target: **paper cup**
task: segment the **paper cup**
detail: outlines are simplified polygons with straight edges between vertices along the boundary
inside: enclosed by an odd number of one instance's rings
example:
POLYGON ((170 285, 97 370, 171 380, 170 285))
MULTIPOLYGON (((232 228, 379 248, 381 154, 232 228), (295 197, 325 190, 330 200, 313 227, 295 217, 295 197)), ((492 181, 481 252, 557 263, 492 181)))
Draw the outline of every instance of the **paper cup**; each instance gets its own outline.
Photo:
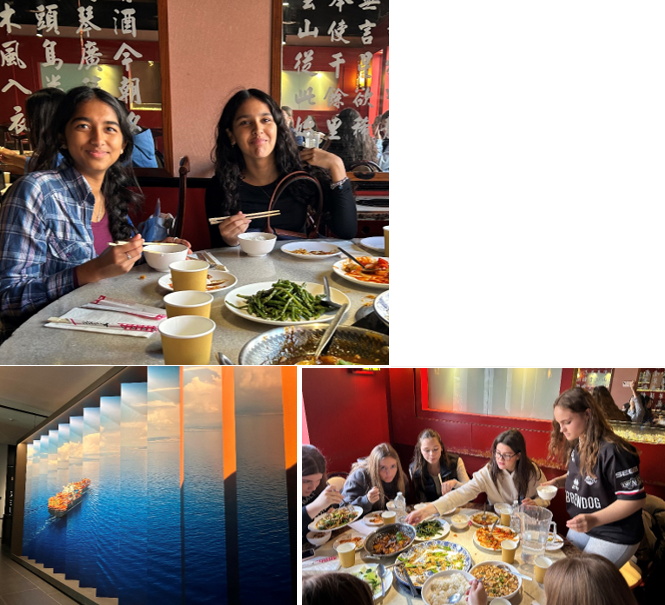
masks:
POLYGON ((389 226, 384 226, 383 229, 384 238, 384 242, 385 256, 388 257, 390 256, 389 251, 389 226))
POLYGON ((541 584, 544 582, 544 578, 548 568, 552 565, 553 562, 550 558, 542 556, 537 556, 534 561, 535 573, 535 581, 541 584))
POLYGON ((209 264, 203 261, 195 260, 185 260, 171 263, 169 267, 170 268, 174 292, 189 290, 206 291, 207 277, 209 264))
POLYGON ((386 511, 381 514, 384 524, 391 524, 395 522, 396 518, 396 511, 386 511))
POLYGON ((355 543, 341 543, 337 548, 337 553, 342 567, 348 568, 353 566, 355 562, 355 553, 356 547, 355 543))
POLYGON ((209 365, 213 332, 216 326, 214 321, 209 318, 191 315, 185 315, 166 319, 159 324, 159 331, 161 336, 165 365, 209 365))
POLYGON ((516 541, 510 540, 504 540, 501 542, 502 556, 502 561, 508 563, 513 563, 515 559, 515 553, 518 545, 516 541))
POLYGON ((163 298, 165 305, 168 318, 185 315, 196 315, 209 318, 213 299, 213 295, 207 292, 189 290, 174 292, 167 295, 163 298))

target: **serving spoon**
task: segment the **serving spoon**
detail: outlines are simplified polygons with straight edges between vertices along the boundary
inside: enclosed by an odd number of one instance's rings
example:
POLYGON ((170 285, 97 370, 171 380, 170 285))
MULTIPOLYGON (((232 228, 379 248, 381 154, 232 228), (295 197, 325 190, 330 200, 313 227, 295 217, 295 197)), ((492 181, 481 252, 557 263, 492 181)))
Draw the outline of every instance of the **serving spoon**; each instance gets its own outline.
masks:
POLYGON ((363 272, 369 273, 373 273, 378 270, 378 266, 375 264, 371 265, 365 264, 360 261, 344 249, 340 247, 337 248, 348 257, 356 263, 361 267, 363 272))
POLYGON ((337 312, 330 322, 327 328, 323 334, 314 353, 314 357, 315 359, 321 356, 331 340, 349 305, 350 304, 346 303, 341 305, 337 312))

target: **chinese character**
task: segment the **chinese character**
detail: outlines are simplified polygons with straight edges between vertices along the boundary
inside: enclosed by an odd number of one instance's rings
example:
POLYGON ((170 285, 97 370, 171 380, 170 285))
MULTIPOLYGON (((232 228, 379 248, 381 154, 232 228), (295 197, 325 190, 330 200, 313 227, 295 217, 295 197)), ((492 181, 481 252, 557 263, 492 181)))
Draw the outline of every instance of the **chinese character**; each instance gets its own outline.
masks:
POLYGON ((329 6, 333 6, 335 5, 339 8, 339 12, 341 12, 345 4, 353 4, 353 0, 333 0, 329 5, 329 6))
POLYGON ((350 96, 339 88, 334 89, 330 86, 324 97, 324 100, 327 100, 328 107, 334 106, 337 110, 344 104, 343 99, 344 96, 350 96))
POLYGON ((136 115, 133 111, 128 114, 127 119, 127 120, 131 126, 136 127, 141 117, 140 115, 136 115))
MULTIPOLYGON (((114 9, 114 12, 120 14, 121 12, 123 16, 121 19, 121 34, 129 34, 131 33, 133 37, 136 37, 136 18, 134 17, 135 9, 127 9, 120 11, 118 9, 114 9)), ((117 21, 115 17, 113 18, 114 24, 114 31, 117 36, 117 21)))
POLYGON ((122 56, 123 57, 121 62, 125 67, 128 72, 129 70, 129 66, 133 61, 129 54, 132 54, 137 58, 142 58, 143 55, 137 51, 133 49, 127 44, 123 43, 120 47, 112 59, 117 60, 122 56))
POLYGON ((370 136, 370 131, 369 118, 367 117, 363 118, 359 116, 360 117, 355 118, 354 123, 352 126, 352 129, 355 136, 365 135, 370 136))
POLYGON ((54 31, 58 36, 60 33, 58 27, 58 6, 55 4, 50 4, 45 7, 42 5, 37 6, 36 10, 37 26, 38 31, 45 29, 47 33, 54 31))
POLYGON ((341 119, 336 115, 332 120, 327 120, 327 124, 329 132, 328 140, 340 140, 340 136, 337 136, 337 131, 342 123, 341 119))
POLYGON ((308 87, 305 91, 299 89, 299 94, 295 94, 295 101, 299 106, 302 102, 307 101, 311 105, 315 105, 314 99, 315 95, 312 87, 308 87))
POLYGON ((46 66, 54 66, 58 70, 60 69, 63 63, 63 59, 56 58, 55 50, 56 42, 45 39, 43 46, 45 49, 45 56, 46 60, 44 64, 46 66))
POLYGON ((357 107, 365 105, 373 106, 369 101, 372 95, 372 91, 368 89, 360 90, 356 87, 356 95, 352 103, 357 107))
POLYGON ((137 104, 141 104, 141 100, 139 83, 139 78, 132 78, 131 81, 125 76, 123 76, 119 89, 120 96, 119 100, 127 104, 131 97, 131 102, 137 104))
POLYGON ((26 122, 25 117, 21 110, 21 106, 15 106, 13 110, 17 113, 11 117, 11 124, 8 129, 10 131, 14 131, 16 135, 19 135, 26 131, 26 122))
POLYGON ((360 64, 358 69, 359 73, 359 78, 364 79, 368 78, 371 65, 371 62, 373 55, 370 51, 359 55, 360 64))
POLYGON ((350 43, 350 41, 343 38, 344 33, 348 27, 343 19, 339 23, 338 25, 336 21, 333 21, 327 33, 331 35, 331 41, 334 42, 342 41, 346 44, 350 43))
MULTIPOLYGON (((95 76, 96 75, 92 75, 87 77, 82 80, 82 84, 87 85, 88 85, 93 88, 99 88, 99 82, 101 81, 101 77, 95 76)), ((100 69, 102 68, 97 68, 100 69)))
POLYGON ((16 11, 10 7, 8 3, 4 3, 4 10, 0 12, 0 28, 5 27, 7 28, 7 33, 11 35, 11 27, 21 29, 21 26, 17 24, 11 22, 11 17, 16 11))
POLYGON ((59 75, 55 75, 55 74, 51 76, 46 76, 46 87, 49 88, 60 88, 61 84, 60 80, 61 76, 59 75))
POLYGON ((21 85, 16 81, 10 78, 7 83, 1 90, 3 93, 8 91, 13 85, 17 88, 22 92, 27 95, 32 94, 32 91, 29 90, 21 85))
POLYGON ((20 58, 18 55, 18 41, 14 40, 5 42, 1 45, 4 50, 0 50, 1 66, 17 66, 21 69, 24 69, 28 66, 20 58))
POLYGON ((313 58, 313 50, 308 50, 303 53, 299 52, 295 57, 296 61, 295 67, 295 71, 309 73, 311 69, 313 58))
POLYGON ((86 64, 88 70, 90 67, 99 65, 99 59, 104 55, 98 50, 97 42, 93 41, 86 41, 84 47, 81 58, 81 61, 78 68, 80 71, 86 64))
POLYGON ((371 32, 372 28, 376 26, 376 24, 371 22, 366 19, 365 24, 359 25, 359 29, 361 30, 363 34, 361 38, 362 42, 367 45, 372 43, 373 39, 371 32))
POLYGON ((335 75, 339 80, 340 72, 340 66, 347 62, 343 58, 343 54, 340 52, 331 56, 336 60, 328 64, 335 69, 335 75))
POLYGON ((364 10, 376 10, 376 5, 380 5, 380 0, 363 0, 359 6, 359 8, 363 9, 364 10))
POLYGON ((94 29, 97 31, 101 31, 101 28, 92 23, 93 15, 93 8, 90 6, 86 7, 80 7, 77 9, 79 14, 79 20, 80 24, 75 33, 86 33, 89 38, 90 29, 94 29))
POLYGON ((305 29, 299 28, 297 34, 299 38, 303 38, 307 36, 318 37, 318 27, 316 27, 312 30, 309 29, 311 24, 311 22, 307 19, 304 20, 305 29))
POLYGON ((314 4, 313 5, 313 0, 303 0, 303 10, 309 10, 307 9, 315 10, 316 8, 314 4))

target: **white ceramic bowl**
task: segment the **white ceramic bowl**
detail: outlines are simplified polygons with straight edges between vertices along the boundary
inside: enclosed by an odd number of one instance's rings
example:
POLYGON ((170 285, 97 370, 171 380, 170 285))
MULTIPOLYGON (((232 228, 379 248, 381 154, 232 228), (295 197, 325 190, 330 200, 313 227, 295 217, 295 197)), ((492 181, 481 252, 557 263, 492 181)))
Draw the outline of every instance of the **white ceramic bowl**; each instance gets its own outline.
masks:
POLYGON ((255 257, 264 256, 273 250, 277 237, 275 234, 259 232, 250 232, 248 233, 243 233, 238 236, 240 247, 247 255, 255 257))
POLYGON ((538 486, 537 491, 538 495, 544 500, 550 501, 555 497, 558 490, 557 486, 538 486))
MULTIPOLYGON (((457 574, 461 574, 469 583, 476 578, 468 572, 457 570, 446 570, 434 574, 427 579, 423 585, 421 594, 423 600, 427 605, 431 605, 430 597, 431 595, 433 585, 436 581, 457 574)), ((459 602, 462 603, 467 603, 464 595, 459 602)))
POLYGON ((330 531, 324 532, 311 532, 311 531, 306 534, 307 541, 314 545, 319 546, 325 544, 330 538, 332 534, 330 531))
POLYGON ((177 261, 186 260, 187 256, 187 246, 180 244, 170 245, 158 244, 144 247, 143 252, 145 258, 148 265, 157 271, 164 272, 168 272, 170 264, 177 261))
POLYGON ((483 561, 473 566, 470 570, 469 570, 471 574, 476 569, 489 564, 501 566, 504 566, 514 574, 515 574, 517 578, 518 584, 517 589, 513 592, 509 594, 502 597, 493 597, 496 598, 502 598, 510 601, 511 598, 518 594, 522 586, 522 579, 520 575, 516 575, 519 573, 517 569, 511 564, 505 563, 500 560, 486 560, 488 561, 483 561))
POLYGON ((457 513, 452 516, 450 522, 453 528, 458 531, 464 530, 468 527, 470 518, 469 516, 463 513, 457 513), (464 522, 458 522, 454 519, 459 516, 460 517, 464 517, 464 522))

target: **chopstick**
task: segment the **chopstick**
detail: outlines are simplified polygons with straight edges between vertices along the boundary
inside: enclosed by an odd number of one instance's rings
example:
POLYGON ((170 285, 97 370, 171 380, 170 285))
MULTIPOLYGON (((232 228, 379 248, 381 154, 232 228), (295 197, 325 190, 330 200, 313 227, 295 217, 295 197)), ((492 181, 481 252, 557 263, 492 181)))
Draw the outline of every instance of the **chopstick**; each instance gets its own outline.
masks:
MULTIPOLYGON (((180 246, 184 244, 178 244, 180 243, 170 242, 143 242, 143 246, 152 245, 178 245, 180 246)), ((111 246, 117 246, 124 245, 130 243, 129 241, 120 241, 116 242, 109 242, 108 245, 111 246)))
MULTIPOLYGON (((280 215, 280 210, 271 210, 273 211, 268 211, 246 214, 245 216, 248 218, 263 218, 276 216, 280 215)), ((209 224, 213 225, 217 224, 231 217, 229 216, 222 217, 215 217, 209 219, 209 224)))

